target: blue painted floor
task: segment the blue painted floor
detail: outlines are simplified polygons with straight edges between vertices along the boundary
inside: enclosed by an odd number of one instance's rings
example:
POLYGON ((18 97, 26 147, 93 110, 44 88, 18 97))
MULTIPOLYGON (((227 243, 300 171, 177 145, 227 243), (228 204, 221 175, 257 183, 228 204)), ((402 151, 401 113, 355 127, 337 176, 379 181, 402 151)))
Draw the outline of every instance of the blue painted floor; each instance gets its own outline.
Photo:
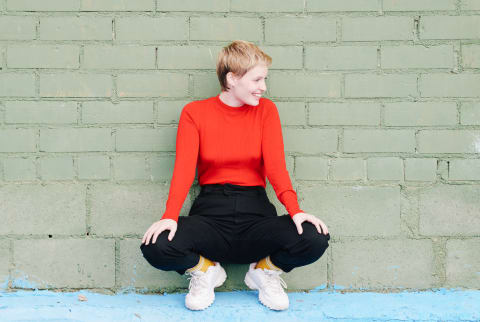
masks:
POLYGON ((256 291, 216 292, 216 299, 213 305, 204 311, 192 312, 185 308, 184 303, 185 294, 158 294, 152 295, 133 293, 106 295, 84 291, 66 293, 47 291, 20 291, 12 292, 0 291, 0 321, 155 321, 276 321, 442 321, 480 321, 480 290, 471 290, 440 289, 435 291, 425 292, 377 293, 370 292, 344 293, 337 291, 314 291, 307 293, 289 293, 290 303, 290 310, 279 312, 271 311, 259 303, 256 291), (84 295, 85 301, 79 300, 84 295))

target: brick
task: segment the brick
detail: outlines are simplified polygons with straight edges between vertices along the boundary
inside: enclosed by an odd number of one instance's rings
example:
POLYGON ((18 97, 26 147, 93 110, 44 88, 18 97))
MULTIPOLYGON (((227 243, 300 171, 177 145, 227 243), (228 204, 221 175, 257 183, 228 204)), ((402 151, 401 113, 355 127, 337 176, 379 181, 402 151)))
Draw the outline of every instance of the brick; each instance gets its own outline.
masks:
MULTIPOLYGON (((205 98, 218 95, 221 89, 218 78, 216 73, 209 73, 207 74, 203 73, 201 74, 193 74, 193 96, 198 99, 205 98)), ((269 87, 268 83, 269 83, 267 78, 267 87, 269 87)), ((271 79, 271 75, 267 77, 271 79)))
POLYGON ((480 180, 480 159, 455 159, 449 161, 449 180, 480 180))
POLYGON ((90 0, 81 0, 81 11, 151 11, 155 10, 155 0, 131 0, 127 1, 107 0, 98 1, 90 0))
POLYGON ((72 157, 67 156, 63 157, 46 157, 40 159, 40 174, 42 179, 47 180, 70 180, 74 179, 75 175, 73 165, 73 161, 72 157))
POLYGON ((414 27, 413 18, 402 16, 390 16, 386 17, 344 17, 342 20, 342 41, 369 41, 392 40, 413 40, 413 33, 414 27))
POLYGON ((476 130, 420 130, 418 134, 418 152, 423 153, 480 153, 480 131, 476 130))
POLYGON ((421 97, 480 97, 480 74, 421 74, 419 81, 419 89, 421 97))
POLYGON ((217 56, 222 47, 216 46, 190 45, 192 46, 158 46, 157 59, 158 69, 210 69, 215 68, 217 56))
POLYGON ((8 181, 34 180, 36 180, 36 176, 35 159, 33 158, 14 158, 13 157, 4 159, 4 172, 5 180, 8 181))
POLYGON ((269 55, 272 59, 272 64, 268 69, 302 69, 303 59, 303 50, 301 46, 259 46, 260 49, 269 55))
POLYGON ((480 16, 422 16, 420 20, 419 29, 419 39, 452 39, 456 40, 461 39, 480 39, 480 16))
POLYGON ((306 0, 306 11, 311 12, 318 12, 351 11, 380 11, 381 7, 380 2, 376 0, 358 0, 353 2, 348 0, 324 0, 320 1, 312 0, 306 0))
POLYGON ((161 124, 169 124, 176 123, 178 124, 180 116, 182 109, 189 101, 181 100, 183 101, 161 101, 157 103, 156 115, 158 116, 157 122, 161 124))
POLYGON ((405 161, 405 180, 410 181, 435 181, 436 179, 437 163, 437 159, 433 158, 407 158, 405 161))
MULTIPOLYGON (((311 264, 304 266, 298 267, 288 273, 284 273, 282 278, 284 279, 288 286, 289 291, 298 290, 296 291, 304 290, 308 290, 317 289, 321 285, 327 285, 327 263, 328 251, 326 251, 319 260, 311 264), (308 276, 311 278, 304 278, 308 276)), ((246 274, 240 275, 239 280, 243 282, 245 275, 246 274)))
POLYGON ((0 129, 0 152, 36 152, 36 143, 35 145, 36 137, 36 130, 32 129, 0 129))
POLYGON ((188 39, 188 25, 185 17, 122 17, 115 19, 115 28, 116 40, 125 41, 145 41, 168 40, 174 40, 179 41, 188 39))
POLYGON ((430 288, 435 285, 434 266, 434 254, 431 240, 426 239, 416 240, 396 239, 394 240, 360 240, 350 241, 333 245, 333 282, 337 287, 374 289, 383 288, 430 288), (392 253, 392 249, 397 250, 392 253))
POLYGON ((40 75, 40 97, 110 97, 112 94, 112 76, 105 74, 82 73, 68 72, 63 73, 46 73, 40 75))
POLYGON ((383 0, 383 11, 431 11, 452 10, 452 11, 456 9, 456 0, 404 0, 400 1, 396 0, 383 0))
POLYGON ((40 123, 57 124, 77 123, 77 106, 76 102, 37 101, 7 101, 5 104, 5 123, 19 123, 36 124, 40 123))
POLYGON ((453 46, 451 45, 441 45, 426 47, 420 45, 414 46, 391 46, 381 45, 381 64, 382 68, 394 68, 398 69, 402 68, 453 68, 455 62, 453 46))
POLYGON ((464 125, 480 125, 480 103, 478 102, 465 102, 461 104, 460 113, 460 123, 464 125))
POLYGON ((185 0, 181 1, 171 0, 164 0, 160 1, 157 1, 157 11, 188 11, 225 12, 229 12, 229 0, 204 0, 200 2, 196 0, 185 0))
POLYGON ((141 156, 120 156, 113 159, 114 171, 115 174, 114 177, 117 180, 146 180, 148 177, 146 169, 146 162, 145 157, 141 156))
POLYGON ((112 40, 112 17, 40 17, 40 39, 43 40, 112 40))
POLYGON ((163 127, 165 128, 151 129, 118 129, 116 135, 116 151, 175 151, 175 141, 177 129, 170 127, 163 127))
POLYGON ((376 75, 378 74, 347 74, 345 77, 345 97, 407 97, 411 96, 415 97, 418 96, 417 91, 417 75, 409 74, 400 75, 396 74, 376 75))
POLYGON ((153 102, 122 101, 116 104, 109 102, 88 101, 90 102, 82 102, 82 123, 88 124, 111 123, 154 123, 153 106, 153 102))
MULTIPOLYGON (((30 184, 8 184, 0 187, 0 220, 3 224, 0 227, 0 234, 16 234, 23 235, 40 234, 44 236, 48 234, 63 235, 85 234, 86 208, 86 186, 77 184, 64 184, 60 183, 50 184, 30 184)), ((27 240, 32 245, 31 240, 27 240)))
POLYGON ((318 70, 347 70, 370 69, 376 69, 377 65, 377 46, 339 46, 333 47, 307 46, 305 57, 306 57, 305 66, 307 69, 318 70))
POLYGON ((305 129, 284 128, 283 130, 285 151, 309 154, 313 154, 327 152, 333 152, 337 151, 338 137, 337 130, 333 129, 319 129, 315 128, 305 129), (315 145, 311 143, 315 141, 315 145))
POLYGON ((344 152, 415 152, 415 130, 401 130, 365 129, 344 129, 344 152))
POLYGON ((262 40, 262 27, 261 20, 257 18, 237 17, 190 17, 190 40, 206 40, 229 41, 233 39, 241 39, 254 42, 262 40))
POLYGON ((368 180, 403 180, 404 177, 403 172, 403 163, 401 159, 394 157, 379 157, 377 158, 371 158, 367 159, 367 176, 368 180))
POLYGON ((422 236, 474 236, 480 234, 480 200, 478 197, 480 193, 480 187, 471 185, 436 185, 421 192, 419 198, 419 231, 422 236))
POLYGON ((83 67, 89 69, 155 69, 155 47, 151 46, 116 46, 106 45, 96 46, 85 46, 84 53, 84 62, 83 67))
POLYGON ((4 57, 6 57, 6 51, 6 47, 4 47, 0 46, 0 68, 3 70, 6 66, 6 58, 4 60, 4 57))
POLYGON ((461 10, 480 10, 480 2, 477 1, 479 0, 461 0, 461 10))
MULTIPOLYGON (((0 289, 3 293, 7 288, 8 286, 8 282, 10 279, 9 272, 9 268, 12 264, 11 260, 10 259, 10 240, 6 239, 2 239, 4 240, 0 240, 0 256, 2 259, 2 261, 0 261, 0 289)), ((0 7, 1 9, 1 4, 0 7)))
POLYGON ((336 19, 332 18, 318 17, 306 16, 308 17, 288 17, 266 18, 265 23, 265 41, 268 43, 291 44, 299 44, 302 42, 327 41, 336 41, 336 19))
POLYGON ((231 3, 230 11, 236 11, 259 12, 298 12, 302 13, 304 8, 304 0, 232 0, 231 3))
MULTIPOLYGON (((165 206, 168 195, 168 186, 151 184, 141 185, 129 185, 99 184, 92 185, 90 192, 91 198, 91 217, 92 233, 101 236, 122 236, 128 234, 134 234, 143 235, 153 222, 160 220, 165 210, 165 206), (114 217, 117 224, 112 226, 112 219, 114 217)), ((181 211, 182 215, 186 214, 187 207, 191 204, 188 194, 181 211)))
POLYGON ((477 237, 470 239, 451 239, 446 241, 446 280, 445 285, 451 287, 462 287, 470 289, 479 288, 480 286, 480 276, 478 269, 480 266, 480 258, 479 254, 480 246, 480 241, 477 237))
POLYGON ((179 97, 188 95, 188 74, 160 72, 153 74, 120 74, 117 79, 118 97, 179 97))
POLYGON ((0 73, 0 97, 32 97, 36 96, 35 85, 35 78, 34 74, 26 73, 13 73, 8 72, 4 73, 0 73))
POLYGON ((31 40, 36 38, 36 18, 32 17, 10 16, 0 16, 0 40, 31 40))
POLYGON ((365 103, 357 102, 353 103, 349 102, 345 103, 326 103, 323 102, 319 103, 309 103, 309 125, 380 125, 380 115, 381 105, 377 103, 365 103))
POLYGON ((455 102, 395 102, 393 103, 385 103, 385 125, 390 126, 440 126, 457 125, 457 108, 455 102))
POLYGON ((71 45, 12 45, 7 47, 7 66, 10 68, 79 68, 79 47, 71 45))
POLYGON ((339 181, 354 180, 363 180, 365 176, 365 164, 364 160, 355 158, 340 158, 336 159, 331 159, 331 179, 339 181))
POLYGON ((164 181, 171 180, 172 178, 174 168, 175 156, 158 157, 152 158, 148 160, 149 164, 150 173, 149 174, 151 181, 164 181))
POLYGON ((328 159, 316 157, 297 157, 295 167, 295 178, 302 180, 327 180, 328 176, 328 159))
POLYGON ((462 45, 462 66, 465 68, 480 68, 480 45, 476 45, 470 44, 472 45, 462 45))
MULTIPOLYGON (((119 271, 117 275, 117 285, 121 287, 131 287, 148 288, 170 292, 178 291, 180 289, 184 289, 188 290, 189 281, 183 276, 174 271, 161 271, 150 265, 144 257, 140 249, 141 242, 141 238, 123 238, 119 241, 120 251, 118 259, 119 263, 119 271)), ((145 232, 148 228, 145 225, 145 232)))
POLYGON ((303 209, 313 214, 318 214, 323 222, 327 225, 329 231, 332 236, 349 236, 364 237, 373 236, 377 237, 382 236, 397 236, 401 234, 400 221, 400 189, 398 186, 388 187, 360 186, 362 185, 350 186, 317 185, 309 187, 303 186, 299 188, 298 195, 302 201, 301 205, 303 209))
POLYGON ((112 135, 112 130, 108 128, 68 128, 46 129, 42 128, 40 131, 40 152, 76 152, 99 151, 112 151, 113 142, 112 135))
POLYGON ((8 11, 64 11, 78 11, 80 8, 80 0, 44 0, 40 1, 36 0, 6 0, 7 8, 8 11))
POLYGON ((305 118, 306 120, 305 111, 305 104, 302 102, 283 102, 275 101, 282 125, 306 125, 305 118))
POLYGON ((78 175, 79 179, 110 179, 110 161, 108 156, 104 156, 100 155, 99 156, 94 155, 90 156, 82 156, 78 158, 78 175))
POLYGON ((274 97, 339 97, 341 92, 341 79, 340 75, 334 74, 327 74, 315 75, 300 73, 293 74, 282 72, 272 72, 269 76, 270 95, 274 97))
MULTIPOLYGON (((29 240, 14 240, 14 255, 15 269, 13 273, 14 278, 25 279, 38 288, 112 288, 115 284, 115 241, 111 239, 37 239, 34 244, 29 240)), ((34 288, 27 285, 26 288, 34 288)))

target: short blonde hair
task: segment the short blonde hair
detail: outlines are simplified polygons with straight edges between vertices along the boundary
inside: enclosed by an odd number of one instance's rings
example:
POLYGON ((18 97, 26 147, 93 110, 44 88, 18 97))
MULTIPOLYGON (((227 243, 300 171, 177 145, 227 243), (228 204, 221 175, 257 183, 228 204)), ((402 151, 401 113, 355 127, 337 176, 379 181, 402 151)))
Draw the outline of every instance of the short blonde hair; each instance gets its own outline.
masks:
POLYGON ((261 50, 259 47, 254 44, 247 41, 240 40, 236 40, 222 49, 218 55, 216 66, 217 75, 221 86, 222 91, 226 91, 229 89, 227 85, 227 79, 226 75, 230 72, 240 77, 241 77, 257 64, 262 63, 269 67, 272 62, 272 58, 261 50))

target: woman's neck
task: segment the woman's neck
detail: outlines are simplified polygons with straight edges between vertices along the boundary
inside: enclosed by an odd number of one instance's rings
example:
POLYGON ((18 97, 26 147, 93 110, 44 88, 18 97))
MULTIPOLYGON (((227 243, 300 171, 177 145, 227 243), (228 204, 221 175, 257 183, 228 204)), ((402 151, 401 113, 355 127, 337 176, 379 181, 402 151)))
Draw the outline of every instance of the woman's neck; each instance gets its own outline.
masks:
POLYGON ((228 92, 222 91, 219 96, 219 97, 223 103, 232 107, 241 107, 246 104, 235 98, 232 94, 228 92))

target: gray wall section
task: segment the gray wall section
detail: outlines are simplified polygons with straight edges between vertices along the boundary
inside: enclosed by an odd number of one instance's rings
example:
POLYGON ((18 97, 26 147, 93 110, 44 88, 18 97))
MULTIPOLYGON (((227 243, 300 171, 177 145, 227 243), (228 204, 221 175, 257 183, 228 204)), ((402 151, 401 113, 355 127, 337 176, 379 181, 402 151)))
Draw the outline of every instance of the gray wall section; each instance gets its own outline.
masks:
MULTIPOLYGON (((215 59, 221 47, 238 38, 252 41, 274 58, 267 82, 267 96, 277 104, 283 127, 287 166, 302 209, 322 219, 329 226, 331 247, 317 263, 296 269, 284 277, 290 290, 335 288, 358 290, 429 289, 444 287, 480 288, 480 74, 480 7, 475 0, 358 0, 261 0, 251 1, 229 0, 180 1, 168 0, 115 1, 65 0, 0 0, 0 223, 0 288, 5 289, 68 289, 89 288, 101 291, 135 290, 140 292, 185 290, 189 283, 176 273, 158 271, 147 263, 138 248, 144 231, 163 214, 175 159, 175 138, 180 111, 187 102, 216 95, 220 89, 215 72, 215 59)), ((226 265, 229 278, 221 290, 245 289, 243 278, 248 265, 226 265)), ((180 215, 186 215, 199 188, 195 180, 180 215)), ((286 212, 268 182, 267 191, 279 214, 286 212)))

